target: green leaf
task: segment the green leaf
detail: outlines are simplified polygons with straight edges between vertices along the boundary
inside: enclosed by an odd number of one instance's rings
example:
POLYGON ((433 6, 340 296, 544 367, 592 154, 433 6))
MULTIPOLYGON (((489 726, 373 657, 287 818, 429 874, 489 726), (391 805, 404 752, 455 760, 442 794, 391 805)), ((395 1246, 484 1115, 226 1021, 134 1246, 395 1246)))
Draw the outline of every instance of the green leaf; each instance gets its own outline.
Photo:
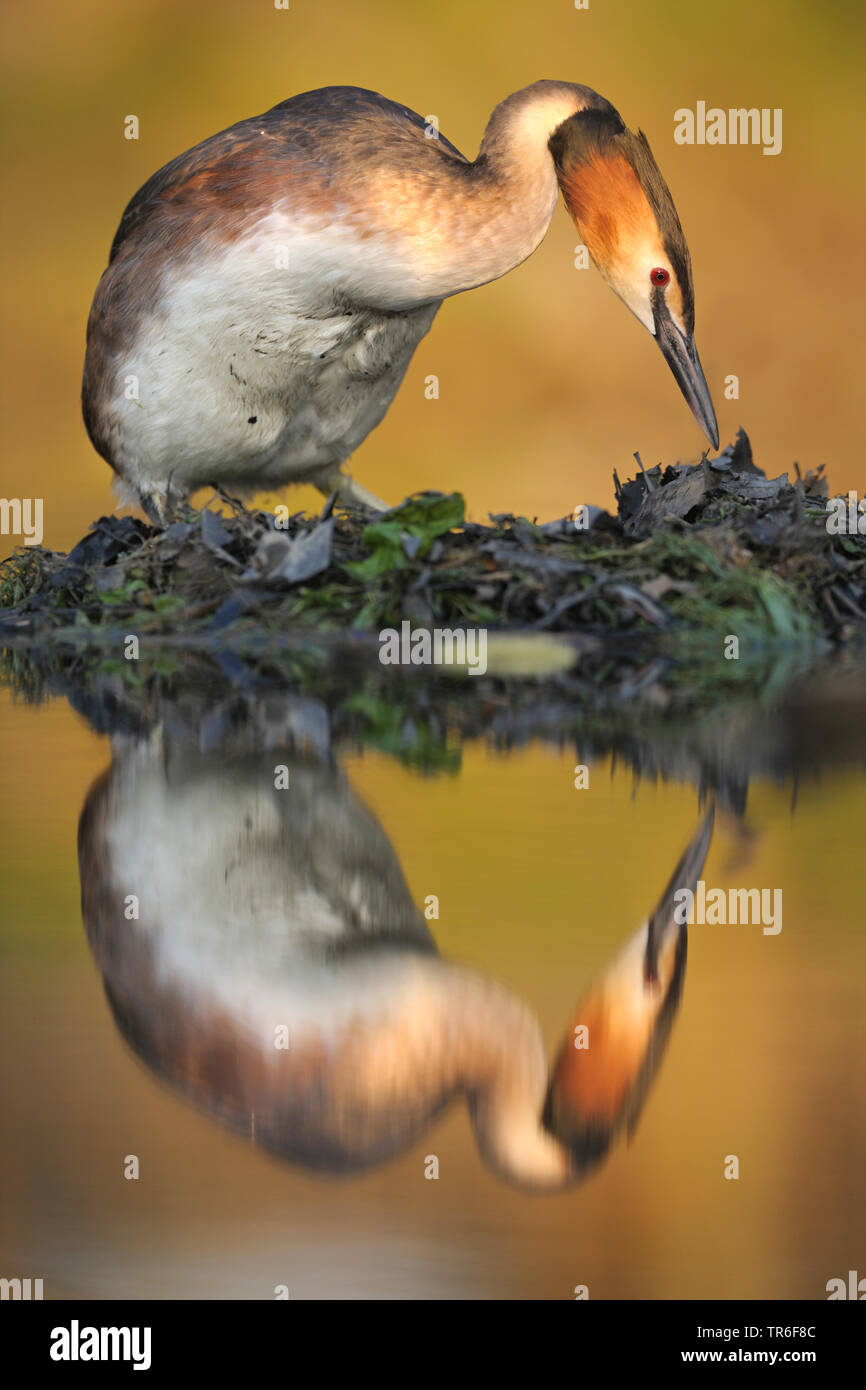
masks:
POLYGON ((370 553, 365 559, 347 563, 346 570, 358 579, 368 581, 409 567, 414 558, 424 558, 435 539, 462 524, 465 518, 465 503, 460 493, 446 495, 426 493, 414 495, 401 505, 365 527, 362 533, 362 541, 370 553), (418 540, 416 549, 404 543, 418 540))

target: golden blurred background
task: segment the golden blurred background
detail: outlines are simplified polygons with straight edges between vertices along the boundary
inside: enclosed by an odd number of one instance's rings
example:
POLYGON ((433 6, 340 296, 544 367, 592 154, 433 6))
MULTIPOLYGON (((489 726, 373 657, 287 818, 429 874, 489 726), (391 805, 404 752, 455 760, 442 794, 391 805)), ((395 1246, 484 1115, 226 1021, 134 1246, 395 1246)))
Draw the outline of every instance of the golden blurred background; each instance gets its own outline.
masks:
MULTIPOLYGON (((543 76, 585 82, 612 100, 629 125, 645 129, 685 224, 695 266, 698 343, 726 442, 742 423, 751 435, 757 462, 770 474, 826 462, 835 491, 864 486, 857 448, 865 349, 860 321, 866 196, 861 165, 863 7, 853 2, 822 7, 802 0, 729 0, 725 7, 685 6, 678 0, 590 0, 589 9, 527 0, 408 6, 395 0, 293 0, 286 11, 265 0, 142 0, 134 6, 87 0, 67 6, 36 0, 6 11, 2 95, 7 135, 3 163, 5 297, 2 495, 45 498, 45 545, 65 549, 114 504, 110 470, 92 450, 81 423, 78 396, 88 307, 124 205, 151 173, 192 144, 299 91, 339 82, 373 88, 439 120, 443 133, 473 158, 489 113, 506 94, 543 76), (674 111, 702 100, 711 105, 783 108, 783 150, 771 158, 756 147, 681 146, 673 143, 674 111), (140 118, 139 141, 122 138, 127 114, 140 118), (739 376, 740 400, 723 399, 724 378, 739 376)), ((573 269, 576 231, 561 206, 545 243, 527 264, 495 284, 446 303, 385 421, 355 456, 353 471, 368 488, 394 503, 418 488, 461 489, 474 518, 505 509, 550 518, 585 500, 610 506, 612 469, 627 474, 636 448, 647 464, 698 456, 702 438, 659 352, 594 271, 573 269), (424 377, 439 376, 440 400, 425 400, 424 377)), ((308 487, 289 494, 291 506, 320 505, 308 487)), ((3 554, 16 542, 0 536, 3 554)))

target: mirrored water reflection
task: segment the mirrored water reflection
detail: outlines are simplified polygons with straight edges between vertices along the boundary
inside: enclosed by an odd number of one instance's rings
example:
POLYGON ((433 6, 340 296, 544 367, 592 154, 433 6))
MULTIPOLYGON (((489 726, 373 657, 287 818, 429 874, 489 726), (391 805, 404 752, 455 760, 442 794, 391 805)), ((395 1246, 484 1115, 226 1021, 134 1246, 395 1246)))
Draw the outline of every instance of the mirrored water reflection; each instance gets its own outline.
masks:
POLYGON ((438 919, 438 894, 427 895, 424 915, 414 904, 391 842, 331 758, 278 746, 226 756, 175 742, 162 733, 116 740, 111 768, 89 793, 78 830, 84 924, 119 1031, 146 1065, 214 1119, 281 1157, 313 1171, 353 1172, 390 1159, 418 1141, 450 1101, 465 1098, 481 1156, 506 1180, 531 1189, 561 1190, 578 1181, 605 1156, 618 1130, 635 1125, 673 1022, 685 974, 687 927, 674 919, 673 886, 695 889, 712 833, 712 813, 703 819, 659 904, 580 1003, 549 1074, 541 1028, 531 1008, 494 979, 440 955, 429 924, 438 919))
POLYGON ((55 1295, 272 1297, 277 1282, 299 1297, 568 1297, 584 1282, 594 1297, 813 1296, 861 1250, 863 923, 859 845, 865 804, 859 695, 843 684, 814 699, 702 718, 661 734, 641 721, 567 740, 521 711, 522 747, 507 749, 445 733, 435 691, 429 707, 451 756, 425 775, 339 731, 343 708, 289 691, 226 697, 189 685, 134 698, 107 681, 71 693, 86 720, 63 705, 3 707, 9 785, 18 795, 3 874, 13 902, 5 944, 3 1087, 13 1144, 4 1151, 4 1191, 18 1193, 4 1256, 47 1280, 55 1295), (678 926, 665 885, 685 878, 720 890, 779 889, 785 910, 774 935, 759 922, 678 926), (674 869, 712 800, 719 810, 705 865, 709 826, 685 870, 674 869), (575 1048, 581 1027, 600 1045, 575 1048), (741 1176, 723 1176, 733 1154, 741 1176))

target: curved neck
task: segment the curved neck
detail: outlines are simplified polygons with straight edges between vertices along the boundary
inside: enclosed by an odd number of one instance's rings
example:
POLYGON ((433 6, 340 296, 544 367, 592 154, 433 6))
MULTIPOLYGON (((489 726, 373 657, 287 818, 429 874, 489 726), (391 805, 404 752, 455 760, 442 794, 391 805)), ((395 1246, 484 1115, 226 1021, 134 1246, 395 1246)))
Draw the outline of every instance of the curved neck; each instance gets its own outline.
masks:
POLYGON ((559 187, 553 159, 548 147, 551 136, 562 123, 581 110, 608 103, 589 87, 543 80, 511 95, 494 109, 484 133, 478 157, 473 165, 476 192, 475 207, 468 220, 481 224, 482 252, 473 268, 480 277, 475 284, 496 278, 522 262, 537 248, 548 229, 557 202, 559 187))
POLYGON ((511 94, 494 109, 485 129, 478 157, 473 167, 477 169, 485 162, 500 182, 512 185, 541 183, 548 191, 553 187, 555 200, 556 177, 548 144, 553 134, 562 123, 579 112, 590 108, 611 109, 609 103, 592 89, 580 85, 544 80, 511 94))
POLYGON ((465 1092, 478 1148, 485 1162, 510 1182, 534 1190, 560 1190, 572 1185, 578 1177, 569 1151, 541 1122, 549 1081, 549 1067, 539 1022, 530 1009, 502 986, 458 966, 436 962, 439 1011, 427 1038, 437 1037, 442 1053, 443 1073, 457 1074, 465 1092))
POLYGON ((533 1012, 506 988, 471 970, 434 957, 417 955, 393 961, 395 973, 389 991, 392 1005, 362 1017, 357 1012, 364 993, 356 989, 340 1043, 332 1050, 327 1089, 338 1111, 347 1097, 356 1107, 358 1094, 366 1096, 368 1132, 382 1126, 389 1133, 411 1134, 428 1123, 451 1097, 465 1095, 478 1148, 484 1161, 508 1181, 533 1190, 558 1190, 574 1184, 578 1176, 567 1148, 541 1123, 549 1082, 549 1067, 540 1026, 533 1012))
POLYGON ((399 201, 399 211, 388 220, 401 237, 405 271, 414 301, 442 299, 497 279, 522 262, 538 247, 550 224, 558 196, 557 174, 548 144, 553 132, 568 118, 589 107, 609 108, 609 103, 587 86, 542 80, 509 96, 495 108, 486 127, 477 159, 470 163, 441 148, 433 180, 428 165, 422 181, 414 171, 407 176, 399 201))

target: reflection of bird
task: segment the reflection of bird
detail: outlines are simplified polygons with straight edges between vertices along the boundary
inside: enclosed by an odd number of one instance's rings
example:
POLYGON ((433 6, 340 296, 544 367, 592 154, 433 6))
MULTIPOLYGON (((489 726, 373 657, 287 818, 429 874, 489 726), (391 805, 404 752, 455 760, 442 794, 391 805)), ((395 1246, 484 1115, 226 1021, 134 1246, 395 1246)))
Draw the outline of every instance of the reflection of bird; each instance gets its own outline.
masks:
POLYGON ((84 418, 93 444, 157 522, 199 486, 216 484, 248 491, 307 479, 350 500, 381 506, 339 469, 383 417, 443 298, 497 279, 527 258, 546 235, 560 188, 588 251, 608 282, 655 337, 700 424, 716 446, 717 424, 693 338, 694 306, 689 252, 676 210, 644 136, 629 132, 611 104, 586 86, 544 80, 510 96, 493 111, 474 163, 411 110, 363 88, 333 87, 302 94, 214 136, 167 164, 142 187, 125 210, 91 308, 83 389, 84 418))
POLYGON ((549 1078, 539 1022, 520 1000, 490 979, 439 957, 381 827, 359 803, 341 773, 293 760, 289 790, 274 790, 274 754, 228 760, 222 755, 187 761, 182 778, 170 774, 158 743, 128 745, 89 796, 82 815, 79 838, 84 920, 116 1019, 127 1040, 152 1069, 222 1123, 283 1157, 314 1169, 349 1172, 386 1160, 414 1142, 452 1098, 466 1097, 480 1150, 488 1163, 513 1184, 556 1190, 574 1182, 603 1157, 618 1131, 634 1125, 671 1028, 684 976, 687 929, 673 921, 673 890, 694 885, 710 842, 711 818, 703 820, 658 908, 584 999, 549 1078), (127 910, 131 894, 137 901, 137 918, 127 910))

